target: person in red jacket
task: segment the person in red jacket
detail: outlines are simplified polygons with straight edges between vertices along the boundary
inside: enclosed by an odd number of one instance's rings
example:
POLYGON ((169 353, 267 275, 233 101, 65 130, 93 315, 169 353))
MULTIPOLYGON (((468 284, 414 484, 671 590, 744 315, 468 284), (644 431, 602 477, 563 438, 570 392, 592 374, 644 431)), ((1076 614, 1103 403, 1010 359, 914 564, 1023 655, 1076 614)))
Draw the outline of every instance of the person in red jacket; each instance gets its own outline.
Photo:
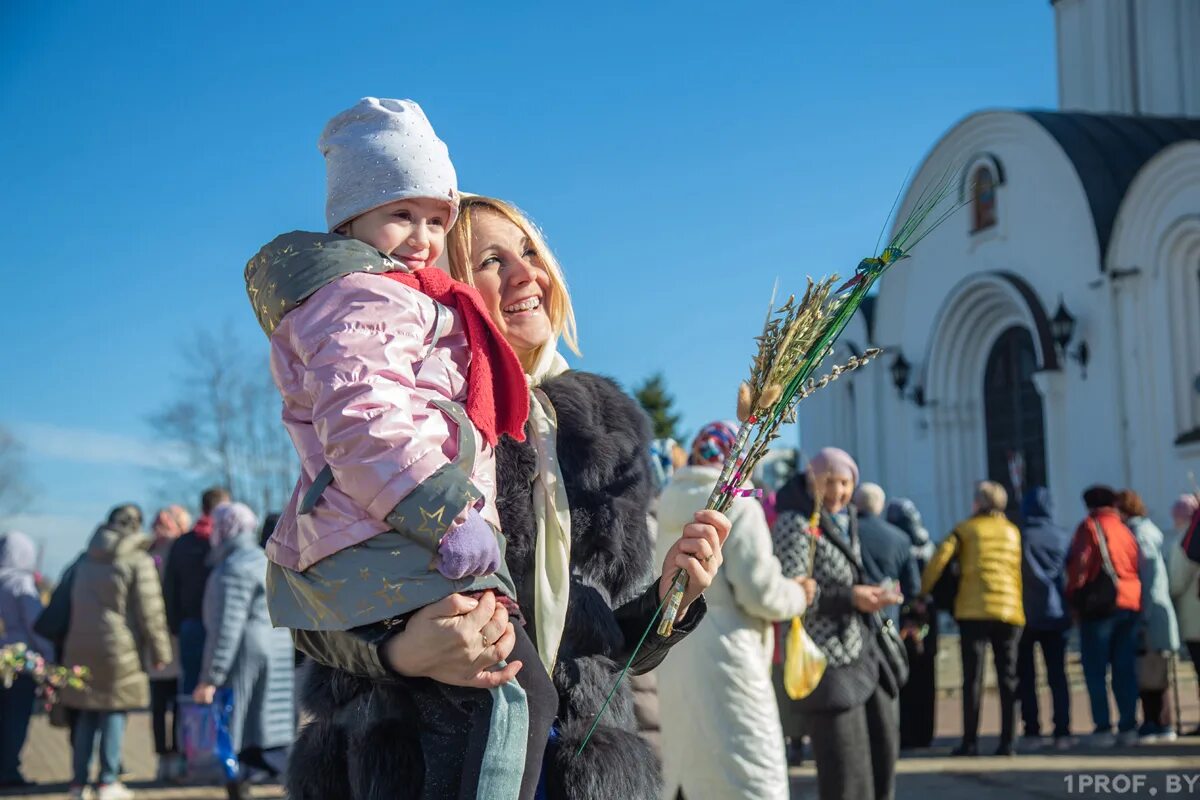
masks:
POLYGON ((1131 745, 1137 742, 1136 710, 1138 698, 1138 684, 1136 670, 1137 643, 1136 634, 1141 608, 1141 587, 1138 570, 1138 547, 1135 537, 1122 520, 1116 508, 1117 493, 1107 486, 1093 486, 1082 494, 1088 514, 1076 529, 1068 556, 1066 594, 1072 605, 1079 590, 1098 577, 1102 569, 1106 570, 1098 536, 1103 535, 1117 589, 1115 607, 1111 614, 1098 618, 1080 620, 1080 644, 1081 660, 1095 728, 1092 743, 1096 745, 1131 745), (1114 739, 1110 716, 1107 681, 1110 664, 1112 671, 1112 690, 1119 712, 1118 733, 1114 739))

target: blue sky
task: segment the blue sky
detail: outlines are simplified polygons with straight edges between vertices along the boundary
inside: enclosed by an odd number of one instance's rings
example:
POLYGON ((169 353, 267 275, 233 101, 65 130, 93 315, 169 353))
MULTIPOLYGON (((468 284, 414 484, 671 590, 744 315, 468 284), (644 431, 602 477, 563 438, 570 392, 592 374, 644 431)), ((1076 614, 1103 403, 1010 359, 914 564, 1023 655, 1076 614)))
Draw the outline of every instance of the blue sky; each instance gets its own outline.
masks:
POLYGON ((870 251, 900 183, 942 133, 970 112, 987 107, 1054 107, 1056 100, 1053 11, 1049 2, 990 3, 932 0, 754 4, 704 3, 148 3, 16 2, 0 4, 0 148, 6 156, 0 210, 7 234, 0 252, 0 292, 8 301, 0 320, 0 421, 24 438, 38 499, 16 523, 46 541, 46 567, 56 572, 111 504, 124 499, 150 501, 151 468, 171 449, 154 440, 146 419, 180 394, 181 343, 199 329, 233 332, 251 354, 267 349, 245 299, 241 272, 246 259, 277 232, 321 226, 325 173, 315 142, 325 120, 363 95, 410 97, 421 103, 451 152, 463 189, 513 199, 546 230, 572 286, 585 356, 577 365, 631 384, 662 370, 690 429, 727 415, 773 283, 800 287, 805 275, 848 270, 870 251))

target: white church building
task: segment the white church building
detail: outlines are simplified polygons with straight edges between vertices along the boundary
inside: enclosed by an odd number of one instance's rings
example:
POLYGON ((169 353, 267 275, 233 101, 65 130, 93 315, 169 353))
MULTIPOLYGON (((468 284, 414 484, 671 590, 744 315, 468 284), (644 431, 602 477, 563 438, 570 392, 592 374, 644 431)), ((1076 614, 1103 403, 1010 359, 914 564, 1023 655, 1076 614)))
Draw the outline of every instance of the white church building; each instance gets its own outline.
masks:
POLYGON ((1169 525, 1170 502, 1200 479, 1200 3, 1195 0, 1057 0, 1059 111, 984 110, 968 115, 930 149, 896 215, 903 219, 921 189, 953 167, 966 206, 918 245, 912 258, 894 267, 839 341, 838 359, 871 346, 884 348, 880 361, 829 386, 801 405, 801 447, 807 456, 826 445, 842 446, 858 458, 863 478, 916 501, 936 539, 970 511, 973 484, 984 477, 1002 481, 1014 495, 1030 485, 1048 485, 1056 500, 1058 522, 1071 525, 1082 516, 1081 489, 1098 482, 1139 490, 1159 523, 1169 525))

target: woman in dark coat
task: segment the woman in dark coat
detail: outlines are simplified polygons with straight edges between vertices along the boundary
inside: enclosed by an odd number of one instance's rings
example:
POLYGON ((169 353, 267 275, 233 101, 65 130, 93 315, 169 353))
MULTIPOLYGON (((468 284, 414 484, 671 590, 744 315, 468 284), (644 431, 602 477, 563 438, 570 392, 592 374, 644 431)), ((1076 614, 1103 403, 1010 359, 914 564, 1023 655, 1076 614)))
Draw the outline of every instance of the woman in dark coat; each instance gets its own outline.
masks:
MULTIPOLYGON (((631 669, 634 674, 650 671, 705 615, 701 591, 710 584, 721 561, 720 546, 730 527, 723 515, 703 511, 670 551, 657 577, 646 520, 652 493, 649 422, 637 404, 608 379, 569 370, 554 347, 560 334, 573 345, 573 317, 561 272, 534 226, 508 203, 468 196, 447 242, 452 275, 475 285, 501 331, 520 357, 533 388, 525 442, 504 438, 497 447, 497 505, 507 544, 506 556, 526 629, 538 650, 541 663, 525 663, 522 669, 547 669, 557 691, 558 717, 544 759, 543 780, 547 798, 657 800, 661 786, 657 758, 638 733, 628 684, 617 693, 583 753, 575 755, 618 674, 653 617, 676 567, 686 568, 692 578, 683 613, 669 639, 650 633, 631 669)), ((300 733, 289 768, 289 794, 293 799, 410 797, 421 780, 421 753, 403 744, 429 734, 407 717, 403 678, 389 663, 422 661, 432 665, 414 669, 403 663, 401 673, 468 685, 475 672, 496 662, 487 647, 467 652, 479 665, 453 672, 448 665, 463 660, 448 638, 493 645, 504 629, 504 614, 454 596, 415 613, 404 631, 371 648, 350 634, 297 632, 297 644, 314 659, 301 699, 314 721, 300 733), (457 627, 431 649, 429 628, 457 627)))
MULTIPOLYGON (((899 703, 901 748, 922 748, 931 746, 935 733, 936 705, 936 678, 935 669, 938 641, 938 611, 921 597, 908 598, 901 614, 901 631, 908 654, 910 671, 908 680, 901 689, 899 703)), ((933 546, 918 509, 912 501, 904 498, 896 498, 889 502, 886 519, 909 535, 918 570, 923 570, 933 551, 933 546)))

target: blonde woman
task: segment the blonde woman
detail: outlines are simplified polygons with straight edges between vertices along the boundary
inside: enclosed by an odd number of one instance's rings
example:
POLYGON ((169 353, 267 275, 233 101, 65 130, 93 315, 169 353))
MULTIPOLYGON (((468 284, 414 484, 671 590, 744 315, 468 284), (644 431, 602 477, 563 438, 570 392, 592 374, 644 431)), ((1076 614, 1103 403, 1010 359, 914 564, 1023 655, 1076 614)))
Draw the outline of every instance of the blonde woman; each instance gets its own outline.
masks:
MULTIPOLYGON (((521 669, 544 669, 553 677, 559 714, 544 759, 543 780, 549 800, 595 798, 657 799, 661 781, 654 753, 637 732, 629 688, 622 686, 582 755, 575 755, 616 676, 652 618, 676 568, 686 569, 692 580, 674 634, 668 640, 651 633, 632 667, 639 674, 659 665, 671 647, 691 632, 706 612, 701 592, 711 584, 721 562, 721 545, 731 526, 723 514, 700 512, 668 550, 657 575, 652 573, 652 544, 645 522, 654 487, 649 456, 650 426, 638 404, 609 379, 569 370, 557 347, 559 340, 576 350, 576 325, 563 273, 536 227, 510 203, 479 196, 464 196, 458 221, 446 237, 451 276, 476 287, 492 319, 520 359, 531 385, 531 410, 524 443, 505 437, 497 445, 497 505, 507 545, 505 559, 515 584, 526 631, 536 646, 540 663, 525 663, 521 669)), ((351 636, 323 635, 323 660, 340 668, 313 667, 305 692, 307 707, 318 709, 319 724, 302 732, 291 761, 292 776, 300 768, 330 796, 354 797, 347 784, 338 784, 336 753, 330 754, 329 741, 362 742, 363 730, 338 730, 346 706, 364 701, 369 685, 344 674, 381 678, 473 676, 494 664, 481 655, 480 641, 494 643, 509 623, 505 612, 452 607, 453 597, 415 613, 404 628, 374 650, 351 636)), ((379 768, 394 773, 414 767, 393 761, 381 747, 379 768)))

